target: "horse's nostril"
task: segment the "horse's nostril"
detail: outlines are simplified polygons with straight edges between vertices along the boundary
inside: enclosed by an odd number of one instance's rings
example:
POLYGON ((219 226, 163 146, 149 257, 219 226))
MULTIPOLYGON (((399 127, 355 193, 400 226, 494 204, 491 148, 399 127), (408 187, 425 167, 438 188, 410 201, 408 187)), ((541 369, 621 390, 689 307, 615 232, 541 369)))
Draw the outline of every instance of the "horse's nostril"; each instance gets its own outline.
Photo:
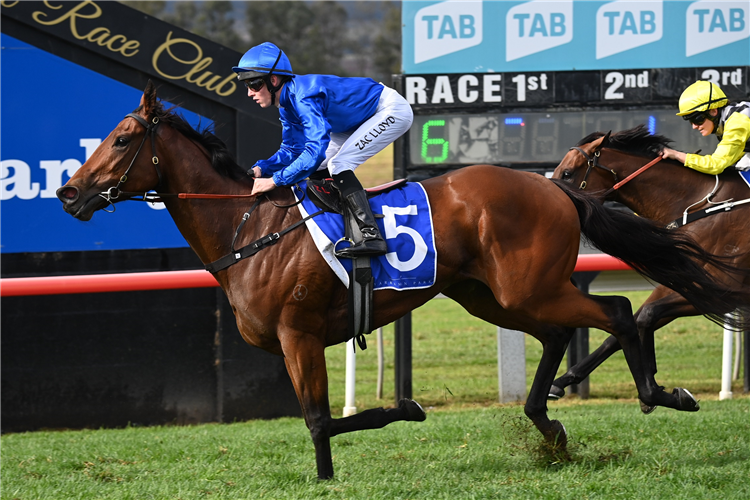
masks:
POLYGON ((57 195, 59 199, 63 201, 76 199, 78 195, 78 191, 76 188, 63 186, 57 190, 57 195))

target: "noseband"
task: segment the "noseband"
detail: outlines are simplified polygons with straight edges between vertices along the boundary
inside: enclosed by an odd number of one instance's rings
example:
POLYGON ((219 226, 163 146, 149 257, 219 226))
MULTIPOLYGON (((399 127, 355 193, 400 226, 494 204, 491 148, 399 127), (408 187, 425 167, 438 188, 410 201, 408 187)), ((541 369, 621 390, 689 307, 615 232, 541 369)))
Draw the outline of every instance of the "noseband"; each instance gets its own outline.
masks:
POLYGON ((158 186, 162 181, 162 175, 158 165, 160 160, 156 155, 155 147, 156 131, 160 123, 159 118, 155 116, 152 118, 151 122, 147 122, 144 118, 134 113, 129 113, 126 117, 133 118, 146 128, 146 131, 141 142, 126 171, 119 180, 116 186, 110 188, 106 191, 99 194, 99 196, 105 199, 112 207, 112 211, 104 210, 110 212, 115 212, 114 200, 118 199, 122 193, 121 188, 123 184, 127 181, 129 172, 133 166, 147 138, 151 135, 152 163, 157 173, 159 181, 158 186))
POLYGON ((618 178, 615 171, 602 165, 598 162, 601 152, 599 149, 593 153, 593 157, 588 154, 580 147, 572 147, 568 150, 575 150, 582 154, 587 161, 587 168, 582 182, 579 187, 580 190, 585 190, 587 183, 587 179, 589 175, 594 167, 599 168, 611 173, 614 177, 616 183, 618 178))

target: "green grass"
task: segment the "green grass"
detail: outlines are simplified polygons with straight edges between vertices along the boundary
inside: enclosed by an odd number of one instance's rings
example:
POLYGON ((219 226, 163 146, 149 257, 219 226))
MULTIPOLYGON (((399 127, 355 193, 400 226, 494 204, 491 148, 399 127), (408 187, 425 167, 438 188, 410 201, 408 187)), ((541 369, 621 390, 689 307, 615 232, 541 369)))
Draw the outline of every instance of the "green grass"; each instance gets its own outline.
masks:
MULTIPOLYGON (((736 382, 734 400, 718 401, 721 366, 721 329, 701 318, 683 318, 657 333, 658 381, 667 386, 687 386, 701 401, 701 412, 684 413, 662 408, 645 417, 639 410, 634 386, 621 353, 609 360, 592 375, 590 401, 571 397, 549 404, 551 417, 561 420, 568 429, 572 461, 562 463, 546 452, 540 435, 524 415, 521 404, 497 405, 496 328, 470 317, 449 299, 432 301, 413 313, 414 395, 429 411, 424 423, 396 423, 383 430, 346 434, 332 439, 336 477, 330 482, 317 482, 312 442, 302 420, 290 418, 220 425, 22 433, 1 436, 2 500, 63 499, 302 499, 315 498, 418 499, 468 499, 475 498, 536 499, 638 498, 749 499, 748 465, 750 458, 750 399, 736 382)), ((375 399, 376 359, 374 336, 369 337, 370 349, 358 353, 357 405, 360 409, 393 405, 393 331, 385 328, 387 368, 384 399, 375 399)), ((344 396, 344 345, 327 350, 333 416, 341 415, 344 396)), ((538 342, 527 337, 527 377, 530 383, 541 352, 538 342)), ((646 296, 646 292, 625 294, 638 306, 646 296)), ((605 337, 601 332, 591 332, 592 349, 605 337)))
POLYGON ((384 430, 343 435, 332 439, 336 476, 331 482, 317 482, 310 438, 299 418, 231 424, 69 432, 41 432, 3 436, 2 446, 2 499, 178 499, 333 498, 393 499, 548 498, 553 499, 620 498, 707 498, 742 499, 750 497, 746 466, 750 457, 750 405, 747 398, 721 402, 707 400, 700 412, 691 414, 662 410, 644 417, 635 405, 612 402, 562 402, 551 412, 566 423, 570 433, 572 462, 556 462, 539 447, 539 437, 516 405, 430 411, 425 423, 397 423, 384 430))

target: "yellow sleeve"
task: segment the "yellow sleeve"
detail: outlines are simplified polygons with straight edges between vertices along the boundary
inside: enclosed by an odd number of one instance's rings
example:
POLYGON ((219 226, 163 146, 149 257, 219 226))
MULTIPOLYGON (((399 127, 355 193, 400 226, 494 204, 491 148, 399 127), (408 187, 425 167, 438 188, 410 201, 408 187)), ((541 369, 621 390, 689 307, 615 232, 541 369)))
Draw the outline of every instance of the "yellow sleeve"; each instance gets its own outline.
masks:
POLYGON ((713 175, 719 174, 727 168, 735 163, 743 156, 745 145, 750 137, 750 118, 743 114, 739 113, 733 113, 725 123, 723 136, 715 151, 712 155, 705 155, 687 154, 684 165, 700 172, 713 175))

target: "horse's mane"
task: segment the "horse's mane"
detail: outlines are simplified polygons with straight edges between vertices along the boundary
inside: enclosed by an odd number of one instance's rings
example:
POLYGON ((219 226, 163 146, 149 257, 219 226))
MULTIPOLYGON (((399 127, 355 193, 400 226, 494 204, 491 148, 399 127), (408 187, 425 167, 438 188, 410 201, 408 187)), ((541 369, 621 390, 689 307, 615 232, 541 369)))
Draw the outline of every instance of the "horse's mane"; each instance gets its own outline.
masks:
MULTIPOLYGON (((626 152, 651 156, 657 155, 673 141, 661 135, 652 135, 645 125, 641 124, 631 129, 618 132, 610 135, 609 138, 603 146, 626 152)), ((577 146, 581 146, 587 144, 604 136, 605 134, 601 132, 595 132, 590 134, 578 142, 577 146)))
MULTIPOLYGON (((161 102, 157 102, 152 113, 160 120, 176 130, 190 140, 202 146, 210 154, 212 167, 221 175, 236 180, 247 178, 245 171, 235 161, 224 142, 213 133, 210 126, 199 130, 194 129, 183 117, 173 111, 176 107, 165 109, 161 102)), ((142 110, 141 105, 135 112, 142 110)))

